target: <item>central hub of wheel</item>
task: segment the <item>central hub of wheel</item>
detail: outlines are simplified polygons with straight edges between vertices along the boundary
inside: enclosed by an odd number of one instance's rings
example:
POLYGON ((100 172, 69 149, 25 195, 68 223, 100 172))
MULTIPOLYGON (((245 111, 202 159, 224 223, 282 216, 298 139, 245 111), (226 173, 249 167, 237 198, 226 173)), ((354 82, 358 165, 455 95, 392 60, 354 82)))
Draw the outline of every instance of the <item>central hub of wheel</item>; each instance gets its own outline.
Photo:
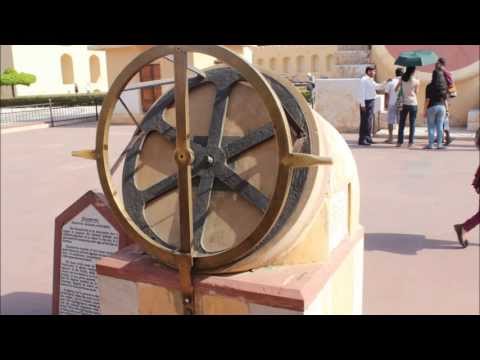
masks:
POLYGON ((226 160, 225 154, 223 150, 221 148, 215 147, 207 147, 206 150, 205 160, 209 167, 213 167, 217 164, 224 164, 226 160))
POLYGON ((209 167, 213 166, 214 162, 214 160, 213 156, 209 155, 206 155, 205 159, 207 164, 208 164, 209 167))

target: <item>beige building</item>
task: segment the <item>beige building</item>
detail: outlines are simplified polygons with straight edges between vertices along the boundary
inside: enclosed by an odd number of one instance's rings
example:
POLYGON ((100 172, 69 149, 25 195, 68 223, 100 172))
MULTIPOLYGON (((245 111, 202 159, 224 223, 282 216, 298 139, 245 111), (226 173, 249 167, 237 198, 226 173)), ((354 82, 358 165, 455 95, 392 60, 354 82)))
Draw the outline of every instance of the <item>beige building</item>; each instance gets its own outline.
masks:
MULTIPOLYGON (((31 73, 36 76, 37 80, 34 84, 27 86, 19 85, 15 87, 16 96, 67 94, 75 93, 75 84, 77 84, 79 93, 85 93, 97 91, 104 92, 108 91, 106 60, 104 52, 100 51, 89 50, 87 45, 1 45, 1 51, 0 72, 7 68, 13 68, 19 72, 31 73)), ((11 87, 1 86, 1 98, 8 98, 12 97, 11 87)))
MULTIPOLYGON (((92 51, 101 51, 105 54, 107 66, 107 73, 108 85, 110 86, 123 69, 136 57, 154 45, 92 45, 88 47, 92 51)), ((160 87, 129 91, 122 94, 122 99, 134 115, 141 118, 146 110, 152 105, 154 101, 171 88, 171 84, 160 87)), ((173 78, 173 64, 165 59, 161 59, 153 63, 144 67, 141 72, 132 79, 130 84, 159 79, 166 79, 173 78)), ((206 55, 198 53, 189 54, 189 64, 199 69, 206 68, 215 64, 216 59, 206 55)), ((253 58, 251 46, 246 45, 225 45, 226 47, 240 55, 251 63, 253 58)), ((114 121, 118 123, 130 123, 131 120, 127 112, 121 104, 117 103, 114 114, 114 121)))
MULTIPOLYGON (((395 51, 415 50, 416 45, 272 45, 264 46, 242 45, 225 45, 257 66, 277 73, 292 80, 305 81, 309 72, 317 79, 349 79, 361 77, 367 65, 372 63, 377 65, 377 80, 381 82, 393 76, 395 67, 395 51)), ((469 112, 480 107, 478 46, 445 45, 441 46, 429 45, 421 46, 433 50, 449 59, 459 92, 459 96, 451 101, 451 125, 457 127, 466 127, 469 112)), ((153 45, 94 45, 88 47, 92 51, 103 50, 106 56, 108 85, 112 83, 123 68, 138 55, 153 45)), ((122 98, 132 112, 141 118, 145 110, 163 93, 171 86, 163 86, 162 88, 137 90, 125 92, 122 98)), ((147 66, 142 72, 132 79, 132 83, 157 79, 173 78, 173 67, 171 63, 161 59, 158 63, 147 66)), ((213 65, 216 60, 203 54, 190 54, 189 64, 201 69, 213 65)), ((419 94, 420 111, 424 102, 425 87, 431 77, 429 68, 420 68, 416 75, 421 81, 421 88, 419 94)), ((357 105, 349 99, 350 88, 346 88, 343 96, 340 88, 335 101, 335 108, 341 107, 343 102, 350 101, 352 107, 357 105)), ((351 118, 342 120, 346 129, 356 130, 359 121, 353 112, 351 118)), ((121 105, 116 108, 115 119, 130 122, 128 115, 121 105)), ((334 124, 339 122, 326 116, 334 124)), ((419 118, 419 125, 424 125, 423 120, 419 118)), ((321 96, 331 96, 327 91, 321 96)), ((325 103, 332 105, 328 98, 325 103)), ((317 109, 322 114, 327 112, 317 109)))
POLYGON ((253 61, 255 65, 268 69, 293 80, 302 80, 306 79, 307 73, 312 73, 316 78, 327 77, 336 77, 337 73, 337 61, 336 57, 337 49, 337 45, 271 45, 267 46, 260 46, 252 48, 253 52, 253 61))

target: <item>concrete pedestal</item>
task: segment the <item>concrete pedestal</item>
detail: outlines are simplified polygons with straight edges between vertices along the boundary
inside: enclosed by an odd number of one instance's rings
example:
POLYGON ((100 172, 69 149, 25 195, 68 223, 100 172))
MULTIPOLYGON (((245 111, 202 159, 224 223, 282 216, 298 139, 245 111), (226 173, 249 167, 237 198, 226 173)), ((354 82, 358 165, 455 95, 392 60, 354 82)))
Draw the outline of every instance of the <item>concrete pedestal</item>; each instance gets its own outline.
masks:
POLYGON ((480 126, 480 109, 473 109, 468 112, 467 126, 467 130, 474 131, 476 131, 480 126))
MULTIPOLYGON (((331 252, 327 262, 301 265, 266 267, 247 272, 230 275, 198 275, 194 278, 196 309, 197 314, 211 315, 218 314, 253 315, 268 314, 291 315, 314 314, 320 315, 335 314, 362 314, 363 274, 363 229, 360 228, 357 232, 346 238, 331 252)), ((122 250, 110 257, 101 259, 97 264, 97 278, 100 290, 101 312, 106 315, 153 315, 182 314, 181 296, 178 284, 178 274, 160 264, 134 245, 122 250)))

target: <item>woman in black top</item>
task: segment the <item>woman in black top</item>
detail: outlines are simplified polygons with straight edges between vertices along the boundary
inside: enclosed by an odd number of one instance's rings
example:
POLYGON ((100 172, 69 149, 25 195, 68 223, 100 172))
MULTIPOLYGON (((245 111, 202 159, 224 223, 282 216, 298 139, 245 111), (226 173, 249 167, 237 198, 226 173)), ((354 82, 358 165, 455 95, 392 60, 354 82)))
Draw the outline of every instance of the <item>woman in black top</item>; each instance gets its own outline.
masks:
POLYGON ((443 126, 447 111, 447 104, 446 99, 447 95, 446 88, 441 80, 442 75, 439 71, 435 70, 432 75, 432 80, 426 89, 426 97, 424 113, 424 117, 427 116, 428 134, 428 145, 424 148, 429 149, 433 149, 433 147, 435 136, 435 129, 437 133, 438 143, 437 149, 444 149, 443 144, 443 126))

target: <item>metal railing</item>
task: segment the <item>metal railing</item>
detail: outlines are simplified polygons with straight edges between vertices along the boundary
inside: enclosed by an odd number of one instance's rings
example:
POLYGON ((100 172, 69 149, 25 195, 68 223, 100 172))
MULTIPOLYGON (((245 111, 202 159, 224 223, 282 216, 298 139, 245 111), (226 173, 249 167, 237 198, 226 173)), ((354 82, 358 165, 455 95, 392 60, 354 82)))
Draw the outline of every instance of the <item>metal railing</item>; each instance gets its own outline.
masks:
POLYGON ((96 101, 92 101, 92 103, 87 105, 54 105, 50 99, 48 103, 35 104, 10 107, 4 107, 0 108, 0 124, 1 128, 14 127, 41 124, 48 124, 52 127, 70 124, 80 122, 97 121, 101 107, 96 101))

